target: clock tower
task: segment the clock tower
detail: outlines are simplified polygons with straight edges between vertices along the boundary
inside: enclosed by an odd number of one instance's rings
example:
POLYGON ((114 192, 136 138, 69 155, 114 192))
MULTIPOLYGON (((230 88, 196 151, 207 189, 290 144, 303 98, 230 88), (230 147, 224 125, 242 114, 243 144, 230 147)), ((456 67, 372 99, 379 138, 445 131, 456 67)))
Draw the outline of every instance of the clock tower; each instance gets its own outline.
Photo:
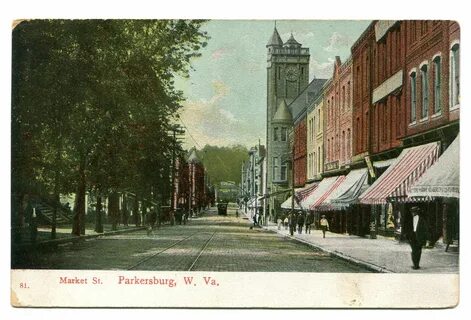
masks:
MULTIPOLYGON (((273 33, 267 45, 267 133, 266 137, 267 149, 267 193, 273 193, 280 190, 280 188, 287 188, 289 184, 287 170, 287 166, 290 152, 289 147, 288 134, 293 124, 291 114, 288 106, 301 92, 309 84, 309 61, 310 57, 309 48, 303 48, 301 44, 297 42, 292 34, 284 44, 275 26, 273 33)), ((270 197, 270 208, 277 210, 277 205, 274 197, 270 197)), ((282 197, 287 195, 281 194, 282 197)), ((284 199, 277 199, 280 201, 284 199)))

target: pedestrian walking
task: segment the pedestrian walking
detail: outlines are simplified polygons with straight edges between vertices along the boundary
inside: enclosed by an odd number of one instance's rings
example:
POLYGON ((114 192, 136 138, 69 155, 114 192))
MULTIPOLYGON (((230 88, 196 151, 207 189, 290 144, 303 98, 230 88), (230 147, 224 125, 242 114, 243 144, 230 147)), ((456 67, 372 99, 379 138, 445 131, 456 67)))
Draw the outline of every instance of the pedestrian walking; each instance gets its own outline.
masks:
POLYGON ((288 226, 289 220, 288 215, 286 215, 283 220, 283 222, 285 230, 289 229, 288 228, 288 226))
POLYGON ((325 238, 326 231, 329 230, 329 225, 328 220, 327 220, 325 215, 322 215, 320 222, 320 226, 323 233, 323 238, 325 238))
POLYGON ((314 221, 314 216, 312 211, 308 213, 306 217, 305 228, 306 228, 305 231, 306 234, 311 233, 311 226, 314 221))
POLYGON ((298 234, 302 234, 302 232, 304 224, 305 219, 304 218, 304 214, 302 212, 298 212, 297 220, 298 230, 298 234))
POLYGON ((278 216, 277 223, 278 230, 281 230, 282 225, 282 221, 281 216, 278 216))
POLYGON ((257 217, 258 213, 255 213, 253 217, 253 226, 255 227, 257 224, 257 217))
POLYGON ((427 226, 424 215, 422 211, 418 206, 413 206, 410 211, 412 215, 412 228, 409 227, 408 237, 412 252, 411 253, 411 257, 413 265, 412 268, 415 270, 420 269, 420 263, 422 248, 425 244, 427 239, 427 226))
POLYGON ((185 211, 183 220, 183 224, 186 225, 187 222, 189 217, 189 211, 185 211))
POLYGON ((293 236, 296 228, 296 213, 295 215, 294 211, 291 211, 289 215, 289 222, 288 220, 289 225, 290 235, 293 236))

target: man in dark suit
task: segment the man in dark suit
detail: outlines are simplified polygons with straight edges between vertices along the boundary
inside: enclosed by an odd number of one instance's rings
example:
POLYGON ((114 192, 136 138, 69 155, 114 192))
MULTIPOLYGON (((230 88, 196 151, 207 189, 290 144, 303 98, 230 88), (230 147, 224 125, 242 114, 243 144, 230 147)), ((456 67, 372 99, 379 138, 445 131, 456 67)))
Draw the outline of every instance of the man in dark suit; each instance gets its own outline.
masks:
POLYGON ((412 215, 412 227, 409 232, 409 240, 412 251, 411 255, 413 264, 412 268, 416 270, 421 268, 419 267, 422 250, 422 248, 425 244, 427 239, 426 229, 427 227, 424 215, 420 208, 416 206, 413 206, 410 211, 412 215))

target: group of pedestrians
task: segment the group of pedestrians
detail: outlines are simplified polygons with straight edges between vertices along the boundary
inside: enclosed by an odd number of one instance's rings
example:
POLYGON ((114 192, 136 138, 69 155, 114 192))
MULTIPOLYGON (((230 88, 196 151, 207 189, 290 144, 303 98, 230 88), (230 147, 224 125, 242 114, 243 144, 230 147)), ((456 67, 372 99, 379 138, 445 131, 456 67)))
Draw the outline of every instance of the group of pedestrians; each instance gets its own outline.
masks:
MULTIPOLYGON (((292 211, 286 215, 279 216, 277 220, 277 226, 279 231, 284 227, 286 231, 289 228, 290 235, 294 235, 295 232, 302 234, 304 229, 305 234, 311 234, 312 226, 315 222, 314 213, 312 212, 307 213, 302 211, 292 211)), ((328 221, 323 214, 319 222, 320 229, 322 230, 324 239, 326 233, 329 229, 329 225, 328 221)))
POLYGON ((285 229, 289 228, 290 235, 294 235, 295 232, 302 234, 304 227, 306 235, 311 233, 311 227, 314 222, 314 215, 312 212, 306 213, 302 211, 291 211, 287 216, 283 218, 283 217, 279 219, 278 224, 278 229, 281 229, 282 222, 285 226, 285 229))
MULTIPOLYGON (((405 224, 406 231, 405 233, 411 248, 411 252, 412 268, 416 270, 420 268, 420 264, 422 249, 425 245, 427 241, 427 221, 426 214, 419 206, 413 206, 410 211, 411 222, 405 224)), ((314 222, 314 214, 311 212, 307 213, 300 211, 291 211, 286 215, 279 216, 277 220, 277 226, 279 231, 284 227, 286 231, 289 227, 289 235, 293 236, 295 232, 302 235, 303 227, 305 225, 305 234, 311 234, 311 227, 314 222)), ((323 238, 325 238, 326 234, 330 229, 328 220, 325 215, 322 215, 318 224, 323 234, 323 238)))

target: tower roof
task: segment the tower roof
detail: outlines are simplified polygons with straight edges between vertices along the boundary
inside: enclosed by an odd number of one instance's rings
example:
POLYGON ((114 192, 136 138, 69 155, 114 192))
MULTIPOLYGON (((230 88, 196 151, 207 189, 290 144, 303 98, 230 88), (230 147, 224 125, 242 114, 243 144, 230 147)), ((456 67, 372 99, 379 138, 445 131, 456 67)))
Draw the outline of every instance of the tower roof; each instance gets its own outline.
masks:
POLYGON ((197 163, 197 164, 201 163, 201 161, 196 154, 196 150, 194 149, 192 149, 188 158, 188 163, 197 163))
POLYGON ((283 44, 283 42, 276 28, 277 27, 275 27, 272 35, 267 45, 267 47, 270 46, 282 46, 283 44))
POLYGON ((291 35, 289 39, 288 39, 284 45, 286 46, 295 47, 300 47, 301 45, 300 43, 296 41, 292 33, 291 34, 291 35))
POLYGON ((273 121, 287 121, 292 122, 292 116, 288 108, 285 100, 283 99, 279 105, 275 114, 272 120, 273 121))

